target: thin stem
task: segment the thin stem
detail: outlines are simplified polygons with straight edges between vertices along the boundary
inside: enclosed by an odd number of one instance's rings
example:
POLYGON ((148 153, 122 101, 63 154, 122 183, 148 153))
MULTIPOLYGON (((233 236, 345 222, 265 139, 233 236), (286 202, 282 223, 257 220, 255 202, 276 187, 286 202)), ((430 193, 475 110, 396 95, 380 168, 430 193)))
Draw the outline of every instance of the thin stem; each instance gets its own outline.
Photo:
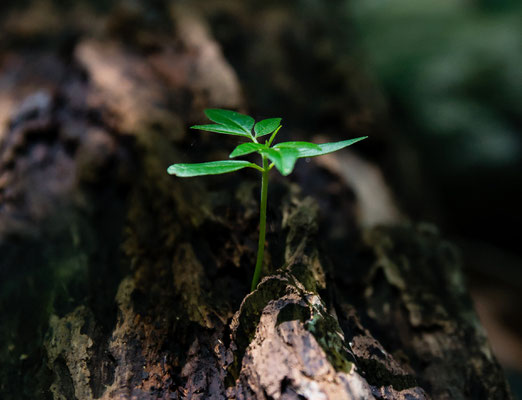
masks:
POLYGON ((261 194, 260 213, 259 236, 257 258, 256 265, 252 282, 251 291, 255 290, 259 281, 262 269, 264 253, 266 230, 266 220, 267 198, 268 181, 269 177, 268 159, 264 156, 262 156, 263 164, 262 181, 261 194))

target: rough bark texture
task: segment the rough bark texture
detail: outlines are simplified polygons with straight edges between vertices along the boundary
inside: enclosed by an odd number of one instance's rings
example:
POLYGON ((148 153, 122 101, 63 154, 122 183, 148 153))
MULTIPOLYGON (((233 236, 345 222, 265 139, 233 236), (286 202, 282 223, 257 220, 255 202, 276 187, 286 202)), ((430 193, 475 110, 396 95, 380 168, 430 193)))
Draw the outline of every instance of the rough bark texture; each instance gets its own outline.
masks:
MULTIPOLYGON (((248 293, 256 252, 259 183, 256 172, 189 180, 174 179, 166 174, 166 167, 173 162, 226 158, 234 139, 187 132, 206 107, 245 108, 242 83, 215 41, 204 19, 237 18, 239 34, 249 16, 241 6, 221 8, 213 3, 202 15, 178 5, 161 8, 158 19, 146 20, 139 9, 123 9, 95 27, 79 25, 80 32, 60 50, 29 46, 5 51, 0 60, 0 124, 8 127, 0 131, 0 303, 2 319, 0 326, 0 391, 3 399, 375 399, 505 399, 510 397, 503 376, 475 314, 464 283, 457 251, 439 236, 434 227, 402 223, 377 168, 352 154, 302 166, 296 182, 308 182, 304 193, 297 184, 275 177, 270 186, 269 224, 265 276, 255 292, 248 293), (378 221, 396 224, 370 229, 378 221), (343 173, 347 166, 355 165, 358 172, 343 173), (390 199, 381 205, 371 198, 390 199)), ((255 27, 251 43, 259 48, 268 45, 254 38, 270 28, 274 36, 282 25, 255 27)), ((365 132, 363 112, 345 122, 354 132, 365 132)), ((276 23, 292 9, 265 10, 276 23)), ((346 82, 337 106, 350 100, 342 93, 359 93, 346 82)), ((19 37, 20 27, 10 20, 10 38, 19 37)), ((336 112, 335 106, 324 111, 326 116, 336 112)), ((294 108, 307 107, 296 100, 294 108)), ((283 91, 285 82, 275 81, 283 91)))

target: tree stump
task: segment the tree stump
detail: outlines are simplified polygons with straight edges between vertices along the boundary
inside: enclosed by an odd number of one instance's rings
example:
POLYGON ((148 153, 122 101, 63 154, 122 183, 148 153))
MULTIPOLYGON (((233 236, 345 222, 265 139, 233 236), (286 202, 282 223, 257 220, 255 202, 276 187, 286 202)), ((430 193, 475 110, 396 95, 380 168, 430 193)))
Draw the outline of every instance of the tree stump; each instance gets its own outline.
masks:
MULTIPOLYGON (((492 353, 468 295, 457 250, 428 225, 401 223, 366 228, 358 216, 362 201, 340 173, 325 163, 304 164, 296 179, 322 188, 312 198, 295 183, 275 176, 269 188, 269 225, 264 277, 255 291, 248 293, 256 252, 259 182, 255 171, 186 181, 166 175, 167 165, 177 162, 226 158, 234 140, 187 131, 207 107, 246 109, 244 86, 213 36, 208 24, 219 17, 239 17, 238 32, 242 30, 245 5, 220 9, 218 2, 203 10, 160 2, 158 15, 149 18, 144 9, 122 8, 110 15, 86 14, 99 24, 78 24, 76 34, 57 47, 27 44, 21 26, 27 15, 6 22, 8 39, 22 41, 20 48, 5 48, 0 59, 0 123, 7 128, 0 130, 0 307, 3 321, 0 325, 0 391, 3 399, 414 399, 510 399, 504 376, 492 353), (332 239, 332 226, 341 229, 332 239)), ((45 24, 35 36, 52 38, 45 24)), ((74 8, 60 13, 73 22, 74 8)), ((292 9, 275 11, 274 21, 292 9)))

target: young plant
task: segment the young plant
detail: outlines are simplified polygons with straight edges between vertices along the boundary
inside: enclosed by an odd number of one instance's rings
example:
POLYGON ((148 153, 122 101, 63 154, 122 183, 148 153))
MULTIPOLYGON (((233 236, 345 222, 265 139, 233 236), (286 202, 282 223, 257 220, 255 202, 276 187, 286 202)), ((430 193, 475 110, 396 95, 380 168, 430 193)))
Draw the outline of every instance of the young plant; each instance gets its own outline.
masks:
POLYGON ((261 165, 242 160, 228 160, 187 164, 174 164, 168 167, 168 173, 180 177, 187 177, 222 174, 239 170, 245 168, 253 168, 261 172, 262 177, 261 192, 259 232, 257 259, 251 287, 251 291, 256 288, 260 278, 263 261, 265 243, 267 199, 269 172, 274 166, 282 175, 287 176, 293 171, 297 159, 324 155, 344 148, 366 138, 366 136, 337 142, 318 144, 299 141, 284 142, 273 145, 274 140, 281 127, 281 118, 271 118, 262 120, 256 123, 252 117, 228 110, 216 109, 207 109, 204 114, 216 124, 197 125, 190 128, 206 131, 243 137, 251 141, 239 145, 230 153, 229 157, 234 158, 247 155, 256 152, 261 156, 261 165), (261 138, 270 135, 268 139, 261 143, 261 138))

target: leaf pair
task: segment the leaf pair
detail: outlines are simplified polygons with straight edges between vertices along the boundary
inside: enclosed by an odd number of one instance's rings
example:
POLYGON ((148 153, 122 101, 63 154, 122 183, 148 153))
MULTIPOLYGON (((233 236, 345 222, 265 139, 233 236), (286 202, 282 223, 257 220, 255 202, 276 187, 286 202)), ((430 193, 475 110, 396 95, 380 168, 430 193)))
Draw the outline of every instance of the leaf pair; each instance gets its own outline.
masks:
POLYGON ((259 121, 256 125, 254 120, 252 117, 228 110, 212 109, 208 109, 204 111, 208 118, 217 124, 196 125, 191 127, 192 129, 196 129, 224 134, 242 136, 250 138, 253 137, 257 138, 274 132, 279 126, 282 118, 272 118, 259 121), (252 136, 252 129, 254 129, 255 136, 252 136))
MULTIPOLYGON (((234 111, 214 109, 207 109, 205 113, 209 119, 217 124, 213 124, 192 126, 191 128, 213 132, 248 137, 252 141, 238 145, 228 156, 233 158, 257 152, 264 159, 270 160, 272 164, 268 168, 275 166, 282 175, 289 175, 293 170, 298 159, 319 156, 339 150, 366 138, 362 137, 336 142, 320 144, 298 141, 284 142, 271 146, 272 142, 280 128, 281 118, 275 118, 265 119, 256 123, 252 117, 238 113, 234 111), (256 139, 269 134, 273 134, 271 138, 264 143, 259 143, 256 139)), ((193 164, 173 164, 168 169, 168 173, 182 177, 222 174, 239 170, 245 168, 254 168, 263 172, 264 168, 248 161, 232 160, 219 161, 193 164)))
POLYGON ((257 152, 262 156, 266 156, 270 161, 274 163, 275 167, 285 176, 291 173, 297 160, 300 156, 300 151, 316 151, 321 150, 319 146, 315 144, 306 142, 285 142, 276 145, 270 148, 267 144, 253 143, 244 143, 237 146, 228 157, 233 158, 257 152))

